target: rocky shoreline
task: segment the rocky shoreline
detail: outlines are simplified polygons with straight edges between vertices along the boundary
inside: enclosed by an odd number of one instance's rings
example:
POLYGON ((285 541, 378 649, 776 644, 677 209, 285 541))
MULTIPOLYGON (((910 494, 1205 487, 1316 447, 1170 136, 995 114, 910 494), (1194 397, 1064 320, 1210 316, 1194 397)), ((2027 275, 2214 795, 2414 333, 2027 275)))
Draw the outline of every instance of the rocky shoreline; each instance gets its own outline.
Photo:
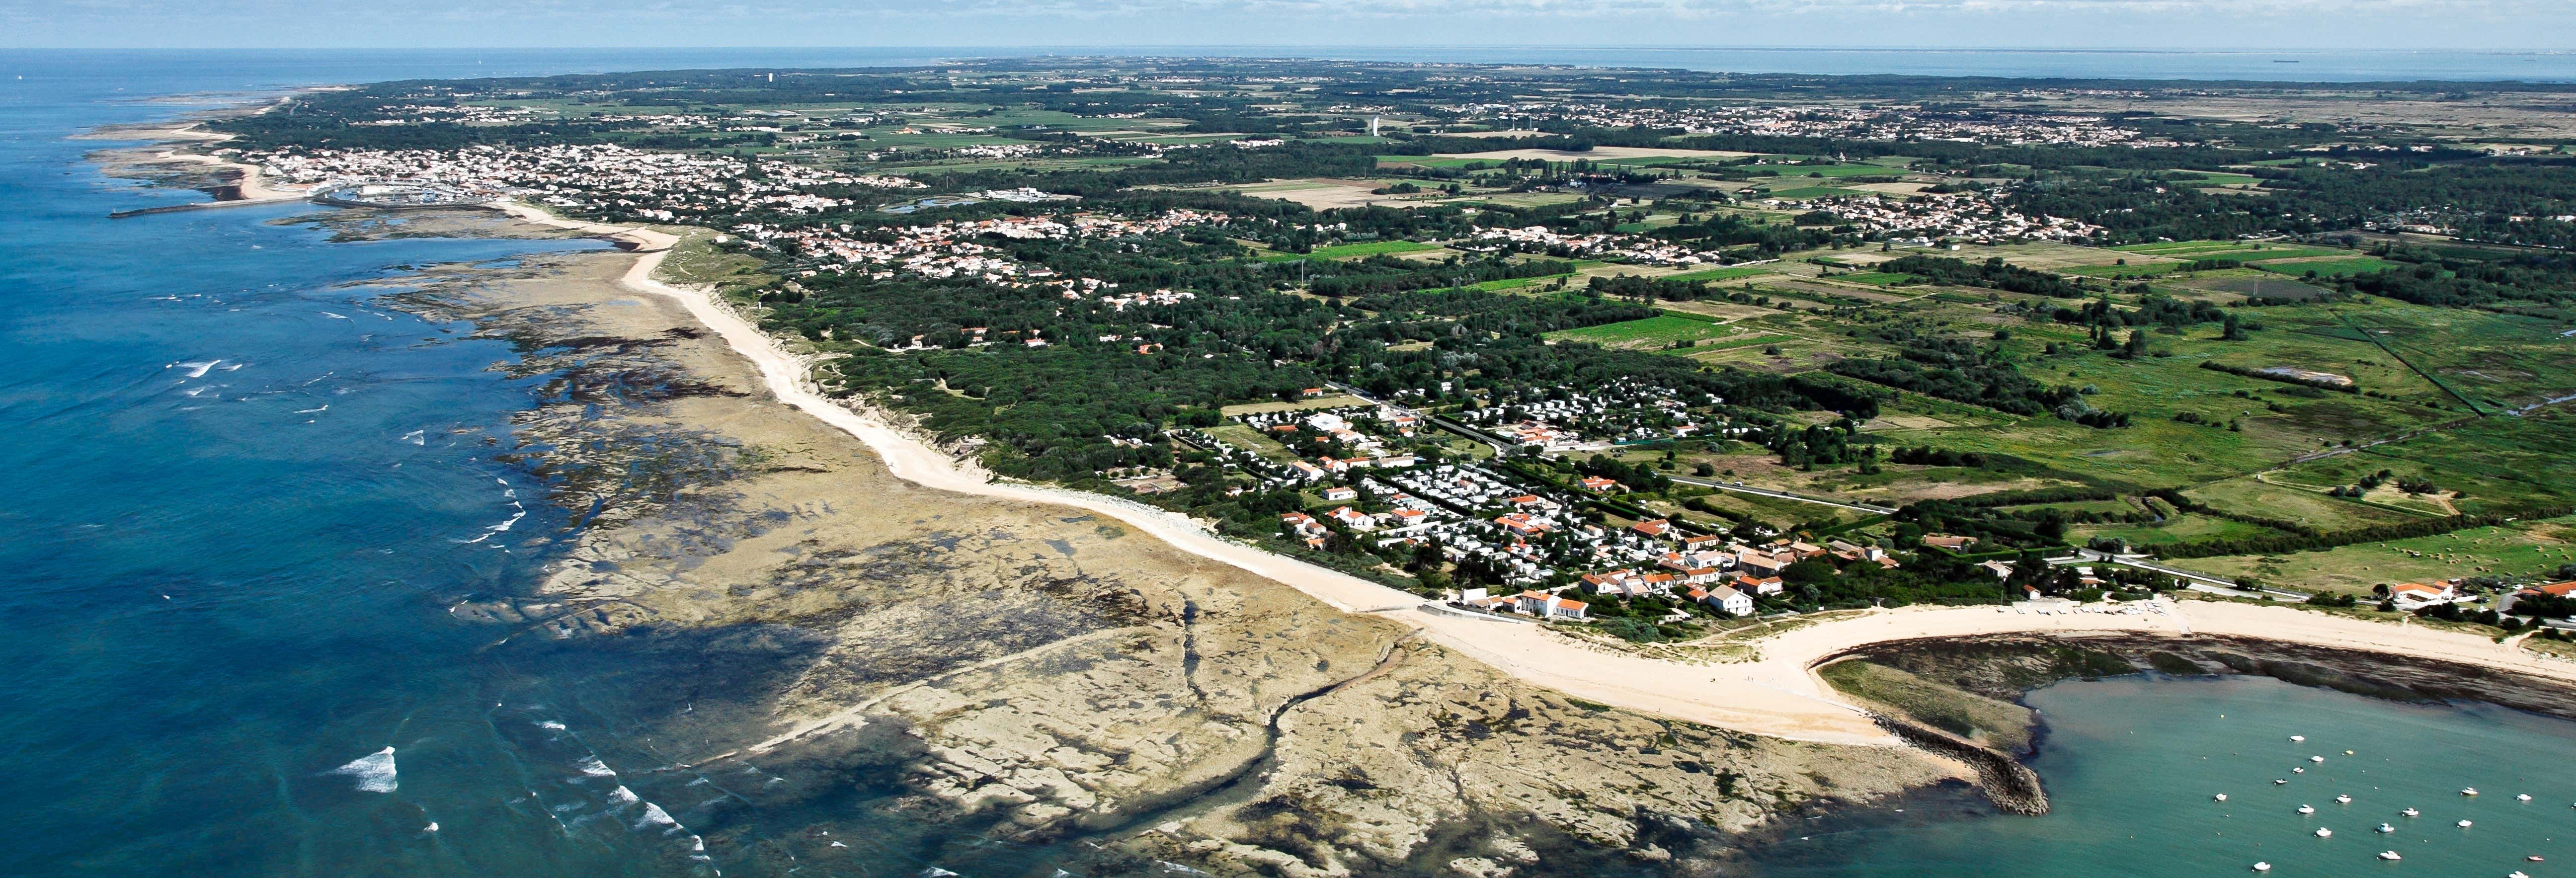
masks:
MULTIPOLYGON (((624 656, 616 723, 664 761, 625 773, 639 796, 684 803, 689 782, 754 769, 779 782, 674 812, 722 863, 798 862, 851 855, 831 840, 877 832, 943 851, 933 862, 964 872, 982 837, 1048 853, 1078 871, 1109 873, 1164 861, 1215 874, 1726 874, 1780 815, 1879 800, 1961 774, 1909 751, 1765 739, 1588 704, 1527 685, 1378 619, 1342 613, 1287 587, 1174 550, 1084 513, 929 491, 890 476, 857 441, 767 400, 754 371, 668 301, 617 287, 631 254, 537 254, 505 266, 431 266, 404 280, 392 303, 511 341, 521 354, 493 368, 542 381, 504 456, 546 477, 575 524, 549 540, 564 557, 541 587, 460 602, 453 615, 493 629, 497 653, 533 664, 624 656), (726 756, 812 718, 854 711, 861 721, 750 756, 726 756)), ((407 212, 398 226, 359 210, 312 216, 344 238, 402 234, 559 235, 481 212, 407 212)))

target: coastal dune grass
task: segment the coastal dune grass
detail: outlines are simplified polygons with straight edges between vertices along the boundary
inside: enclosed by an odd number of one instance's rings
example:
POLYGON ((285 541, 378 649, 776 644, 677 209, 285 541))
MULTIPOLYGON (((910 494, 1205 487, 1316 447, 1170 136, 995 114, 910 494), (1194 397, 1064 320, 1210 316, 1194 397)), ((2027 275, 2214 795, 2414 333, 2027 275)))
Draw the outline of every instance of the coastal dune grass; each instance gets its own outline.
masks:
POLYGON ((1906 671, 1861 660, 1847 660, 1819 667, 1817 674, 1842 694, 1886 707, 1895 712, 1977 743, 2011 754, 2028 750, 2036 715, 2029 708, 1950 687, 1906 671))

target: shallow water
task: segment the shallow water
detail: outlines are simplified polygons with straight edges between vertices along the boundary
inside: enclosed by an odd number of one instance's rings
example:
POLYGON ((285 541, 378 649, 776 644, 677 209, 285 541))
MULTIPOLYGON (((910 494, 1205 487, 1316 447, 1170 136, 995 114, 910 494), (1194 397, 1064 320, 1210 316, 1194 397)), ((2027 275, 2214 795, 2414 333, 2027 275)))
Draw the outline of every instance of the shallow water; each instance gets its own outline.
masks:
POLYGON ((1951 796, 1930 796, 1821 822, 1763 854, 1763 875, 2213 875, 2245 872, 2255 862, 2270 862, 2273 876, 2377 874, 2501 876, 2518 869, 2537 876, 2567 873, 2576 850, 2576 724, 2487 706, 2401 705, 2261 678, 2185 679, 2139 676, 2091 682, 2069 681, 2035 692, 2027 702, 2043 712, 2049 732, 2031 766, 2043 776, 2054 806, 2044 818, 2002 815, 1951 796), (2404 857, 2390 864, 2374 858, 2388 849, 2404 857), (2387 835, 2373 831, 2383 821, 2399 829, 2387 835), (2423 816, 2400 816, 2410 806, 2423 816))

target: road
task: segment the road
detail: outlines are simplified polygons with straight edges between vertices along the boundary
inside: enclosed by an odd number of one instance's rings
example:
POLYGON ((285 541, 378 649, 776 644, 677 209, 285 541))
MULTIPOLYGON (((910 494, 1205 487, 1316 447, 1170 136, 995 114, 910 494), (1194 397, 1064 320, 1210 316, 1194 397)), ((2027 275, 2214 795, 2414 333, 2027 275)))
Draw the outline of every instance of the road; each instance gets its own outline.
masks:
POLYGON ((1756 495, 1835 507, 1875 514, 1894 514, 1897 509, 1870 504, 1839 501, 1782 491, 1738 485, 1689 477, 1673 476, 1672 480, 1677 483, 1718 489, 1726 491, 1756 495))
POLYGON ((2245 589, 2228 580, 2158 564, 2141 556, 2117 556, 2096 550, 2078 548, 2072 558, 2050 559, 2048 563, 2055 565, 2082 563, 2118 564, 2173 576, 2181 580, 2192 590, 2215 594, 2244 597, 2265 597, 2275 601, 2300 602, 2308 599, 2306 594, 2265 589, 2245 589))

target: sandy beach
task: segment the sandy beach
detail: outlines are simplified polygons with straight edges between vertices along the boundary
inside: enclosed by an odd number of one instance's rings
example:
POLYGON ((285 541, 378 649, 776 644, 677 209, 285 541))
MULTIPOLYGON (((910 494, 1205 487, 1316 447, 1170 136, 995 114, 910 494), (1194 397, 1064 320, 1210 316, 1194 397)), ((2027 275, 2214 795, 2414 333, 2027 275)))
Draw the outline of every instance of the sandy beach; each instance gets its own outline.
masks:
MULTIPOLYGON (((147 141, 152 145, 139 149, 118 151, 117 163, 144 166, 191 165, 206 169, 231 172, 236 197, 219 199, 218 204, 226 205, 288 202, 308 198, 311 192, 301 187, 270 184, 260 166, 226 159, 199 151, 232 139, 231 135, 204 130, 202 120, 176 124, 106 128, 84 134, 84 138, 147 141)), ((264 113, 292 99, 288 97, 252 108, 247 108, 224 115, 264 113)))
MULTIPOLYGON (((2522 674, 2576 684, 2576 666, 2469 634, 2360 620, 2289 608, 2202 601, 2162 602, 2133 613, 2075 612, 2044 614, 1993 607, 1943 608, 1921 607, 1874 611, 1744 641, 1754 656, 1701 664, 1663 660, 1578 641, 1536 625, 1470 617, 1428 608, 1421 597, 1219 538, 1184 516, 1115 498, 993 480, 979 468, 938 450, 881 419, 827 399, 805 379, 807 365, 739 314, 703 292, 665 284, 652 277, 676 237, 656 230, 558 219, 525 205, 502 205, 519 219, 630 242, 641 254, 621 282, 630 289, 675 300, 755 366, 775 398, 863 441, 898 478, 932 489, 1086 510, 1131 524, 1176 548, 1285 584, 1344 612, 1373 614, 1410 627, 1434 641, 1526 681, 1583 699, 1662 716, 1794 740, 1893 747, 1900 743, 1816 676, 1814 666, 1869 644, 1916 639, 2001 634, 2077 634, 2102 632, 2241 637, 2407 656, 2522 674)), ((833 727, 821 722, 799 730, 799 734, 833 727)))

